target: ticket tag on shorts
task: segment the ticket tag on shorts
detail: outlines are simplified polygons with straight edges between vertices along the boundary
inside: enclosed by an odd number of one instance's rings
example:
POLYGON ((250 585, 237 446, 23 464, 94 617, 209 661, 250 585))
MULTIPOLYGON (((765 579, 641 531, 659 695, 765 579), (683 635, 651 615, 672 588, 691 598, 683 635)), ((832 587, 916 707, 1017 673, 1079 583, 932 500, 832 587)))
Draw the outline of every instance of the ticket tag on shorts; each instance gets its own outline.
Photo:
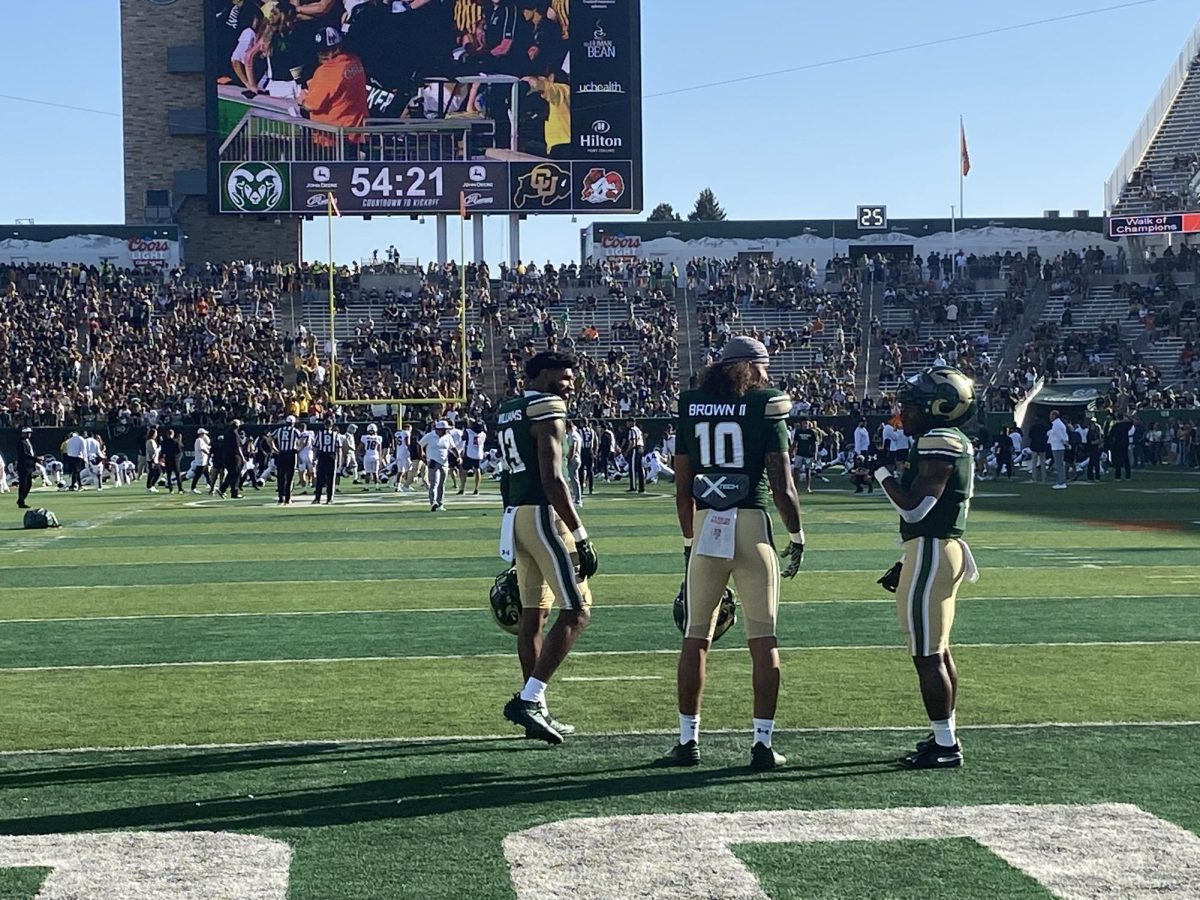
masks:
POLYGON ((980 573, 978 567, 971 551, 967 543, 960 539, 959 542, 962 549, 964 560, 964 570, 963 579, 969 583, 973 584, 979 581, 980 573))
POLYGON ((697 536, 694 552, 700 555, 724 559, 733 559, 735 555, 735 536, 738 509, 736 507, 723 511, 709 510, 704 525, 697 536))
POLYGON ((499 556, 507 562, 512 563, 515 559, 515 518, 518 507, 510 507, 505 510, 502 518, 499 545, 499 556))

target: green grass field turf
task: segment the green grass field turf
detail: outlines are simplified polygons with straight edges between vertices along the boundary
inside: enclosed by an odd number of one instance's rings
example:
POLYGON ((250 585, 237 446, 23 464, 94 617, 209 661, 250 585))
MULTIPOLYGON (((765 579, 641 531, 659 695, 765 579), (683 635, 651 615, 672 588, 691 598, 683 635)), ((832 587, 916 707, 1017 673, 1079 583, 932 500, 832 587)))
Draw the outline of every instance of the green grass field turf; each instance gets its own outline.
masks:
MULTIPOLYGON (((434 515, 417 499, 347 490, 333 507, 277 509, 269 491, 226 503, 126 489, 79 495, 35 493, 67 526, 56 532, 0 531, 0 867, 5 863, 3 836, 139 830, 238 832, 285 841, 291 848, 290 898, 513 897, 516 887, 501 843, 510 833, 567 819, 634 814, 1022 804, 1129 803, 1192 832, 1200 832, 1200 779, 1194 764, 1200 712, 1200 480, 1183 474, 1142 473, 1130 484, 1073 485, 1067 492, 1008 482, 981 484, 967 534, 984 576, 963 590, 954 636, 962 681, 959 711, 968 766, 957 772, 906 773, 890 762, 926 730, 911 665, 899 643, 893 601, 873 582, 897 557, 894 516, 880 496, 855 496, 834 483, 804 497, 808 552, 800 578, 784 584, 780 629, 784 670, 777 743, 792 765, 766 777, 745 769, 749 738, 749 665, 736 628, 714 652, 703 714, 705 762, 698 770, 677 771, 649 766, 673 741, 676 632, 669 607, 680 581, 681 551, 668 490, 632 498, 607 485, 582 511, 601 555, 593 623, 550 689, 551 706, 580 732, 556 750, 520 740, 499 712, 520 681, 512 639, 493 626, 484 604, 496 573, 497 500, 453 498, 445 514, 434 515)), ((1051 897, 1035 880, 971 839, 757 843, 752 836, 732 849, 769 897, 1051 897)), ((34 897, 50 866, 33 861, 0 868, 0 897, 34 897)))

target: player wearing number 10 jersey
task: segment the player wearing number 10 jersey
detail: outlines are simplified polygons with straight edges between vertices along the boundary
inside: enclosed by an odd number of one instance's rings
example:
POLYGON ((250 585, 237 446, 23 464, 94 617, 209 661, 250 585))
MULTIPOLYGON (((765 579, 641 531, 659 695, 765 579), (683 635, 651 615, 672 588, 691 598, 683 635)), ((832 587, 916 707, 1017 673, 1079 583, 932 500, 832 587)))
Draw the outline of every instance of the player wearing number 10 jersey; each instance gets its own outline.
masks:
POLYGON ((785 761, 771 746, 780 677, 775 631, 780 587, 780 562, 773 543, 768 503, 772 497, 790 536, 784 577, 795 577, 803 555, 804 541, 799 502, 791 471, 786 421, 792 404, 787 394, 769 387, 767 350, 760 341, 737 336, 728 342, 719 361, 703 372, 698 389, 684 392, 679 400, 679 428, 676 452, 676 506, 684 541, 686 618, 678 671, 680 741, 666 759, 674 765, 695 765, 699 760, 699 715, 706 661, 724 591, 731 576, 740 595, 753 672, 754 724, 751 764, 756 769, 772 769, 785 761))
POLYGON ((522 609, 518 626, 518 654, 526 682, 523 690, 505 705, 504 714, 509 721, 525 728, 526 736, 557 744, 574 729, 555 720, 544 703, 547 684, 588 622, 591 599, 587 579, 597 571, 597 557, 563 478, 563 447, 569 395, 573 384, 575 359, 562 354, 544 351, 531 358, 525 365, 526 389, 523 395, 501 405, 497 419, 499 448, 503 460, 502 489, 505 513, 501 536, 501 556, 514 561, 522 609), (543 644, 542 631, 555 599, 562 608, 543 644))

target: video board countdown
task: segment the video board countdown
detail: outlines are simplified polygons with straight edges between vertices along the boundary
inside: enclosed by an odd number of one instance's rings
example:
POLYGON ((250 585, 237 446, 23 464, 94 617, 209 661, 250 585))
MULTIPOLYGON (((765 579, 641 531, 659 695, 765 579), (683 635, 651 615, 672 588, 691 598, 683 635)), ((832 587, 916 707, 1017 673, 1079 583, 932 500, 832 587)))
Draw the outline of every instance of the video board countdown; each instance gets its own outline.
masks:
POLYGON ((209 136, 210 208, 231 214, 324 214, 332 193, 343 215, 458 213, 462 197, 469 212, 627 214, 642 210, 640 0, 333 0, 332 4, 297 0, 205 0, 209 136))

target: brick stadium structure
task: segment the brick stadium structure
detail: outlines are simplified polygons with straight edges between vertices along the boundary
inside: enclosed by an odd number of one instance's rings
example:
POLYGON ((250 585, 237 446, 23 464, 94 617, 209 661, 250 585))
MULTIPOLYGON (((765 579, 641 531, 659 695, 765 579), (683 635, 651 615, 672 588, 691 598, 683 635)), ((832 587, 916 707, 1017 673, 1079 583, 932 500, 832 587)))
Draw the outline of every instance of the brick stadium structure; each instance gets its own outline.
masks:
POLYGON ((123 75, 125 221, 129 225, 178 223, 184 235, 185 259, 217 261, 248 258, 294 260, 298 257, 300 221, 295 218, 217 216, 208 211, 204 66, 204 31, 203 4, 197 0, 120 0, 123 75))

